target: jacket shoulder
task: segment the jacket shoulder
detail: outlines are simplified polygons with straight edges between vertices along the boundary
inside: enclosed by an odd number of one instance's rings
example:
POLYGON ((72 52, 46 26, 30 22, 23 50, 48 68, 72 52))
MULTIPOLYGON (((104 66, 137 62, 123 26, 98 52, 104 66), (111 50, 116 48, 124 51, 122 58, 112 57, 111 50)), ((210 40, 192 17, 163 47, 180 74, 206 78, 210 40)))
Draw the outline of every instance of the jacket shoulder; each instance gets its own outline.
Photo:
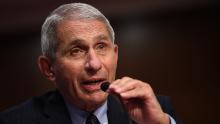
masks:
POLYGON ((43 109, 44 111, 45 104, 47 104, 47 100, 49 96, 53 94, 54 93, 48 93, 38 97, 33 97, 32 99, 28 100, 25 102, 21 104, 8 109, 1 112, 0 113, 0 123, 3 124, 16 123, 16 124, 28 122, 34 122, 34 121, 39 119, 43 117, 42 114, 43 109))

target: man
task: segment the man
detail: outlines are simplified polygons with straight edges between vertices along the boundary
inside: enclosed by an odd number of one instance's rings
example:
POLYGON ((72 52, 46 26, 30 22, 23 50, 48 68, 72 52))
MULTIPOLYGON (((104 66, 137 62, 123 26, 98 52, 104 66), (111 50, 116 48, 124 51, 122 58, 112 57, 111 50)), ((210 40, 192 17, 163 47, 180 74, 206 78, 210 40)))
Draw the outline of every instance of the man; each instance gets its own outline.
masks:
POLYGON ((109 22, 101 12, 89 5, 81 3, 74 3, 69 4, 63 5, 53 11, 46 19, 42 27, 42 37, 41 42, 43 55, 39 57, 38 61, 39 67, 43 75, 51 81, 54 82, 57 87, 57 91, 53 91, 39 97, 36 97, 21 105, 1 113, 0 118, 0 123, 4 124, 86 124, 90 121, 103 124, 160 124, 178 123, 172 108, 166 97, 156 96, 148 83, 129 77, 124 77, 120 79, 115 79, 118 55, 118 47, 114 42, 114 32, 109 22), (107 81, 111 84, 105 93, 100 89, 100 85, 107 81))

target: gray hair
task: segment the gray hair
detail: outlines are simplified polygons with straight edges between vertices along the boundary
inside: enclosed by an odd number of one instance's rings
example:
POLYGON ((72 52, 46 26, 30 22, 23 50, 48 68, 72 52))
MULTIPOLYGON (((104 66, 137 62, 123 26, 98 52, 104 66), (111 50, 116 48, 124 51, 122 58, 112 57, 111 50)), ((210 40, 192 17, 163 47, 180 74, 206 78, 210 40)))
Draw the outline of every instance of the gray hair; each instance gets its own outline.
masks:
POLYGON ((58 46, 58 39, 56 35, 56 28, 59 22, 60 23, 62 20, 67 19, 79 20, 82 19, 93 19, 98 20, 106 24, 107 29, 110 35, 112 41, 114 42, 115 38, 115 34, 113 29, 108 20, 101 12, 92 6, 84 3, 69 3, 71 4, 66 4, 62 5, 53 11, 46 19, 43 25, 42 24, 41 37, 41 44, 42 54, 50 58, 51 59, 55 59, 55 56, 56 50, 58 46))

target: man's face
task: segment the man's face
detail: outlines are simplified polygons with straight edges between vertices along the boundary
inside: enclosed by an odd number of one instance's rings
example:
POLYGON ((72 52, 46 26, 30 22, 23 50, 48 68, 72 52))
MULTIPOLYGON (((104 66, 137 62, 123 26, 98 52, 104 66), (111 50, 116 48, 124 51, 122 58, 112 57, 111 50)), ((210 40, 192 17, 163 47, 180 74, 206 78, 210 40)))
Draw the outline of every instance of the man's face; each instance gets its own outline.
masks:
POLYGON ((100 21, 96 20, 65 20, 60 23, 57 28, 58 44, 59 44, 56 53, 56 57, 55 62, 52 66, 55 76, 55 81, 58 88, 64 97, 66 99, 73 104, 82 109, 89 111, 93 110, 100 106, 106 99, 108 94, 100 90, 100 86, 103 82, 107 81, 111 82, 115 80, 115 76, 117 64, 118 53, 118 49, 111 39, 109 34, 104 23, 100 21))

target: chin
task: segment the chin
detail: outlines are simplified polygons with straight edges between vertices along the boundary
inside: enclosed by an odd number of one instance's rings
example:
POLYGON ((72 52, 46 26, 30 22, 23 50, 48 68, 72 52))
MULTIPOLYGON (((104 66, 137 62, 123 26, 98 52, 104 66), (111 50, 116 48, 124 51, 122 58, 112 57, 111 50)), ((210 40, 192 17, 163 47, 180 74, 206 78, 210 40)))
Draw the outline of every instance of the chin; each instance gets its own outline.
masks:
POLYGON ((108 94, 103 92, 102 90, 101 92, 93 93, 92 96, 91 94, 89 99, 92 101, 94 102, 92 103, 102 103, 106 101, 108 94))
POLYGON ((106 101, 108 94, 106 93, 100 93, 102 94, 98 93, 93 93, 95 94, 90 95, 88 99, 86 99, 86 104, 87 104, 85 108, 86 108, 87 111, 93 111, 97 109, 99 107, 106 101))

